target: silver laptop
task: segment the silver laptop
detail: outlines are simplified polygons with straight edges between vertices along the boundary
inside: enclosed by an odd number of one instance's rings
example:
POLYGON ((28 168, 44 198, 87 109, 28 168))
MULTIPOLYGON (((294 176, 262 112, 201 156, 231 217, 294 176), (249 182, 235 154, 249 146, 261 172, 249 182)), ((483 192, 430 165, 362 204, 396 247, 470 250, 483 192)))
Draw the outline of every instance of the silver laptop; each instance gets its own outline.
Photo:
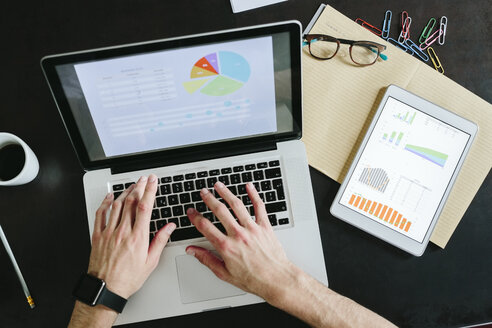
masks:
POLYGON ((62 118, 85 174, 83 178, 89 230, 92 236, 95 212, 106 193, 112 191, 117 195, 143 175, 156 174, 160 183, 149 231, 150 238, 168 222, 175 222, 177 227, 163 253, 159 265, 139 292, 130 298, 124 312, 118 317, 116 325, 256 303, 264 301, 218 279, 193 257, 186 255, 185 248, 190 244, 213 248, 190 223, 185 213, 188 207, 196 208, 220 229, 224 230, 219 221, 200 199, 199 190, 204 187, 212 189, 215 181, 222 181, 242 200, 254 217, 254 211, 245 190, 245 183, 253 182, 265 203, 270 221, 290 260, 323 283, 328 284, 305 148, 300 140, 302 129, 301 55, 301 24, 295 21, 279 23, 50 56, 43 58, 41 64, 62 118))

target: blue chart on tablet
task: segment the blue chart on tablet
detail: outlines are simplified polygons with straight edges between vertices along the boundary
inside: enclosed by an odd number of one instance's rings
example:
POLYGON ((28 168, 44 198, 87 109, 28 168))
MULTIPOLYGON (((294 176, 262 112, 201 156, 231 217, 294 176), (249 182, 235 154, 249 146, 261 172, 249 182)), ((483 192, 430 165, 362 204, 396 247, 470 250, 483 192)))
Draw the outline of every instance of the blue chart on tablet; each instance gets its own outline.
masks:
POLYGON ((470 136, 466 133, 449 125, 398 100, 389 97, 342 196, 340 203, 353 210, 417 241, 422 242, 470 136))

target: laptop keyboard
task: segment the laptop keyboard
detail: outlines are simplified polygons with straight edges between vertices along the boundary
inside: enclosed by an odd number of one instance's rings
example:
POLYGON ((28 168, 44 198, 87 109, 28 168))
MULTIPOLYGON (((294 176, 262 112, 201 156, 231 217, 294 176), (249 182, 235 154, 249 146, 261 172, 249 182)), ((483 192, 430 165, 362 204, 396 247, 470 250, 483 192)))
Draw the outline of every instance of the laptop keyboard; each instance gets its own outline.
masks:
MULTIPOLYGON (((192 171, 172 176, 160 177, 150 224, 150 241, 154 237, 156 232, 168 223, 173 222, 178 226, 171 236, 171 242, 204 237, 191 223, 186 214, 188 208, 193 207, 209 220, 220 230, 225 233, 225 228, 205 204, 201 198, 200 193, 201 188, 207 188, 214 193, 215 197, 226 205, 234 217, 236 217, 230 207, 213 188, 216 182, 220 181, 226 185, 232 193, 242 200, 252 217, 254 217, 254 209, 246 191, 246 183, 252 182, 264 203, 272 226, 287 226, 290 222, 288 214, 281 169, 279 160, 273 160, 207 170, 192 171)), ((113 191, 116 198, 127 188, 135 182, 113 183, 113 191)))

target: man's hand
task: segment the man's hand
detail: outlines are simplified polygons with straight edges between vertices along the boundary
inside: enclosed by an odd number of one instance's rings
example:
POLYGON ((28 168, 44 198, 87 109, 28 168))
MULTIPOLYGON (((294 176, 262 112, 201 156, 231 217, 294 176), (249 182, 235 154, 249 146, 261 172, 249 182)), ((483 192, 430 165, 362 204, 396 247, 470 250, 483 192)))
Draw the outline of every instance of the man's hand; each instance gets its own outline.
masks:
MULTIPOLYGON (((107 289, 127 299, 140 288, 157 265, 163 249, 167 243, 170 235, 177 226, 171 222, 159 230, 149 247, 149 235, 150 219, 157 188, 157 178, 154 174, 147 177, 141 177, 138 182, 127 189, 115 200, 113 194, 109 193, 103 201, 96 213, 88 273, 106 281, 107 289)), ((116 317, 116 312, 100 305, 92 307, 77 301, 74 308, 69 327, 111 327, 116 317)))
POLYGON ((202 263, 211 269, 219 278, 232 284, 246 291, 256 294, 268 301, 273 301, 282 295, 282 282, 290 281, 297 270, 293 264, 288 260, 282 247, 275 235, 269 222, 264 204, 252 184, 248 182, 246 189, 254 207, 256 223, 251 217, 248 211, 240 200, 221 182, 217 182, 214 187, 220 195, 231 207, 237 217, 237 221, 224 204, 218 200, 206 189, 201 190, 201 195, 208 208, 214 212, 227 231, 227 236, 218 230, 212 223, 193 209, 189 209, 187 213, 191 221, 197 228, 211 243, 222 258, 222 260, 208 250, 200 247, 192 246, 186 248, 187 253, 194 256, 202 263))
POLYGON ((127 189, 114 201, 111 193, 106 197, 97 212, 92 240, 92 248, 88 273, 106 281, 108 289, 124 298, 128 298, 140 288, 157 265, 163 249, 167 243, 170 235, 176 227, 174 223, 170 223, 158 231, 149 248, 149 230, 151 213, 157 188, 157 178, 154 174, 148 177, 141 177, 136 184, 127 189), (112 205, 108 221, 106 222, 107 213, 112 205))

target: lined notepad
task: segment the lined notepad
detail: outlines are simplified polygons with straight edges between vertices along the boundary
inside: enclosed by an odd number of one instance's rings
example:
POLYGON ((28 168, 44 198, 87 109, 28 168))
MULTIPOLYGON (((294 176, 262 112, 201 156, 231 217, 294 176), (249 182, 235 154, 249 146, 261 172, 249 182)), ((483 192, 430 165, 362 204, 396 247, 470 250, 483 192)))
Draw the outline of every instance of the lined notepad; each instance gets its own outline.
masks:
POLYGON ((307 148, 309 164, 338 182, 342 182, 365 134, 387 86, 393 84, 401 87, 478 124, 479 131, 441 215, 431 238, 432 242, 444 248, 486 176, 492 166, 492 106, 488 103, 424 63, 383 40, 365 29, 331 7, 327 5, 310 33, 321 33, 340 38, 356 40, 369 40, 387 45, 385 52, 389 59, 367 67, 356 67, 350 59, 347 46, 342 46, 337 56, 328 61, 319 61, 311 57, 304 47, 303 52, 303 91, 304 95, 303 128, 303 140, 307 148))

